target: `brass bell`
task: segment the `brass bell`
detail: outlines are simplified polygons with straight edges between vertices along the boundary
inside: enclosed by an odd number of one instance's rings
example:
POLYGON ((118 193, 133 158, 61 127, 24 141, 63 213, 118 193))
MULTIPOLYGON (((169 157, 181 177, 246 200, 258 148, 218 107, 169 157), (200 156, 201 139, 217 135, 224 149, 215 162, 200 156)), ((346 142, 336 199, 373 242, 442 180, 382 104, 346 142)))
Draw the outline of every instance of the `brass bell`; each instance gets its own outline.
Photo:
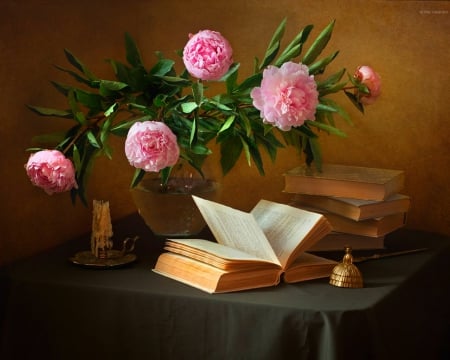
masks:
POLYGON ((340 287, 351 288, 363 288, 363 282, 362 275, 358 268, 353 263, 353 257, 351 253, 352 250, 351 247, 345 247, 345 254, 341 263, 340 263, 334 267, 331 274, 329 283, 334 286, 340 287))

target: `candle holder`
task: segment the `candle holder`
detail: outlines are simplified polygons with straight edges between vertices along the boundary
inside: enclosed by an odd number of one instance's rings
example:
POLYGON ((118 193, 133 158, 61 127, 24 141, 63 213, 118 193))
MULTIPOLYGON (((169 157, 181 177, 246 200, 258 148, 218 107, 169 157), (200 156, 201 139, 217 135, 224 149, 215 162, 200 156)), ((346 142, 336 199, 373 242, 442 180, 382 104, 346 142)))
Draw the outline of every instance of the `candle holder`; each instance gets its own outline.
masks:
POLYGON ((121 250, 114 250, 112 238, 113 234, 109 206, 109 202, 105 201, 93 200, 93 217, 91 239, 91 250, 78 252, 74 256, 70 258, 70 261, 75 264, 89 267, 104 268, 111 268, 126 265, 136 260, 136 255, 132 253, 134 249, 137 236, 133 238, 127 238, 123 241, 121 250))

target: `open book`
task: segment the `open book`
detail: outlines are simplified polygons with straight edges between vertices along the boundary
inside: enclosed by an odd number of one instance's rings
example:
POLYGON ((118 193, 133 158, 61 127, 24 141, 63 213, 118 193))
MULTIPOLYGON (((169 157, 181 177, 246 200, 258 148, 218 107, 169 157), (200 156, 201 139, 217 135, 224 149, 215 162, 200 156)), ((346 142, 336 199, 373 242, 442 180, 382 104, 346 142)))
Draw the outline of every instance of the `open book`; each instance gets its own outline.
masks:
POLYGON ((245 212, 214 202, 193 196, 195 202, 217 242, 200 239, 168 239, 165 247, 167 251, 160 255, 154 268, 155 272, 198 288, 209 293, 228 292, 277 285, 282 279, 286 282, 296 282, 329 276, 337 262, 306 253, 307 249, 331 231, 331 226, 324 216, 320 214, 265 200, 261 200, 250 213, 245 212))

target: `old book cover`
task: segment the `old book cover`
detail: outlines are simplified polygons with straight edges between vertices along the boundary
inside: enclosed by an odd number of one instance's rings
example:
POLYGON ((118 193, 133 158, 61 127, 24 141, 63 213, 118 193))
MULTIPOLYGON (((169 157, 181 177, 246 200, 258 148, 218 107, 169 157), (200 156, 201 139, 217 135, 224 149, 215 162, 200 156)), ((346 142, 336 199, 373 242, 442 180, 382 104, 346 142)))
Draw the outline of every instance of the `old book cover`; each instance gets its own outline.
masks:
POLYGON ((365 200, 349 198, 302 194, 296 194, 293 200, 294 201, 299 204, 328 211, 356 221, 387 216, 398 213, 408 213, 411 201, 409 196, 401 194, 395 194, 384 200, 379 201, 373 200, 365 200))
POLYGON ((404 186, 404 172, 400 170, 373 168, 333 164, 323 164, 321 173, 305 165, 287 171, 284 175, 285 184, 284 191, 290 193, 343 197, 370 200, 384 200, 397 193, 400 193, 404 186))
POLYGON ((385 236, 373 237, 343 233, 331 232, 325 236, 310 248, 309 251, 315 252, 326 251, 343 251, 346 246, 350 246, 354 250, 360 250, 385 249, 385 244, 384 242, 385 236))
POLYGON ((306 207, 300 204, 291 201, 290 205, 306 210, 323 214, 329 222, 334 232, 344 233, 372 237, 380 237, 385 235, 404 226, 406 223, 407 217, 407 213, 400 213, 389 215, 382 217, 356 221, 324 210, 311 207, 306 207))
POLYGON ((154 269, 158 273, 210 293, 227 292, 277 285, 285 276, 287 282, 295 282, 329 276, 336 263, 334 261, 306 253, 307 249, 332 230, 324 215, 265 200, 261 200, 250 213, 245 212, 217 203, 194 196, 194 199, 217 242, 201 239, 168 239, 164 253, 160 255, 154 269))

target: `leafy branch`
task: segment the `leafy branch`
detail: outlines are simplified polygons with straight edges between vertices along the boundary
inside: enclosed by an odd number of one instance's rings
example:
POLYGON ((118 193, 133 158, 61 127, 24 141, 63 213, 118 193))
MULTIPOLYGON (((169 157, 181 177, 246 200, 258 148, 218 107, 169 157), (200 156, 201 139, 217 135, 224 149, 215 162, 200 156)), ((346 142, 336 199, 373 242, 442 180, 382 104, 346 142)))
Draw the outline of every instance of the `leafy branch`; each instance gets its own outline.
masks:
MULTIPOLYGON (((282 47, 286 24, 285 18, 276 29, 261 60, 255 57, 253 74, 238 82, 239 63, 233 64, 221 80, 225 85, 224 92, 211 97, 206 97, 204 82, 192 80, 186 69, 177 75, 174 60, 165 58, 162 53, 156 51, 156 62, 147 70, 137 45, 129 33, 124 34, 126 63, 111 59, 107 60, 116 75, 114 80, 102 79, 97 76, 79 59, 67 49, 63 51, 71 69, 56 65, 56 69, 68 75, 76 85, 51 82, 56 90, 67 98, 68 109, 57 109, 28 105, 29 109, 40 116, 65 118, 75 122, 65 134, 55 133, 36 137, 39 143, 59 149, 74 162, 78 189, 72 189, 73 202, 78 196, 86 205, 86 184, 96 157, 102 155, 113 157, 109 142, 110 136, 125 137, 132 125, 138 121, 154 120, 165 122, 177 136, 181 157, 188 162, 201 174, 203 162, 211 152, 207 144, 215 138, 220 148, 222 174, 227 174, 243 154, 249 166, 254 163, 260 174, 264 175, 262 150, 275 162, 278 149, 288 145, 294 146, 305 153, 307 164, 314 162, 321 168, 322 158, 318 141, 318 132, 322 131, 339 136, 346 135, 335 126, 334 116, 338 115, 350 124, 349 114, 338 104, 326 96, 342 91, 360 111, 364 111, 358 97, 350 90, 354 88, 366 93, 368 89, 350 77, 351 87, 343 79, 345 68, 317 82, 319 101, 316 111, 316 121, 306 121, 303 125, 288 132, 284 132, 262 122, 259 111, 253 106, 250 94, 253 88, 261 84, 263 72, 269 65, 280 66, 288 61, 297 61, 308 65, 310 75, 323 75, 327 67, 338 55, 338 50, 320 58, 330 39, 335 22, 328 24, 311 43, 309 47, 305 48, 314 26, 307 25, 282 47)), ((144 175, 143 170, 137 169, 131 182, 131 186, 136 186, 144 175)), ((160 171, 163 181, 169 179, 171 168, 160 171)), ((40 148, 29 148, 34 152, 40 148)))

